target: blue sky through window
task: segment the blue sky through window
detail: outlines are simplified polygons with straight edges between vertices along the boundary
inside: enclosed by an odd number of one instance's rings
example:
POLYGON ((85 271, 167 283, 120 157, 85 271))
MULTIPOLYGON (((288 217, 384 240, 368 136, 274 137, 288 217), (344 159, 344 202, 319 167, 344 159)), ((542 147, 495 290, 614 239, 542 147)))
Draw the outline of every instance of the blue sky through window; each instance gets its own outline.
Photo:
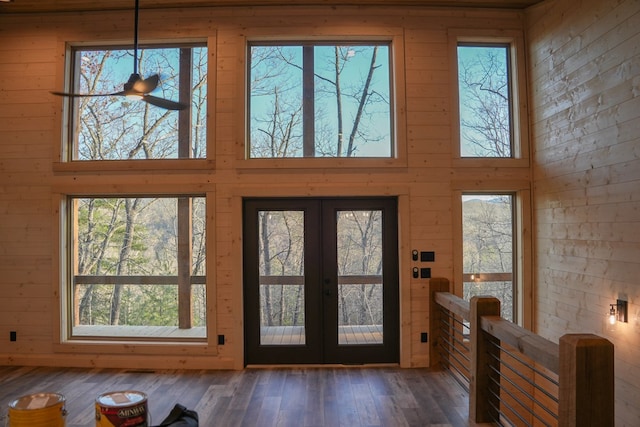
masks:
MULTIPOLYGON (((318 44, 313 47, 314 77, 313 99, 314 103, 314 129, 313 141, 316 157, 392 157, 390 54, 389 44, 340 45, 318 44)), ((303 45, 252 45, 251 50, 250 89, 250 122, 249 127, 250 157, 303 157, 303 109, 305 92, 303 82, 303 45)))

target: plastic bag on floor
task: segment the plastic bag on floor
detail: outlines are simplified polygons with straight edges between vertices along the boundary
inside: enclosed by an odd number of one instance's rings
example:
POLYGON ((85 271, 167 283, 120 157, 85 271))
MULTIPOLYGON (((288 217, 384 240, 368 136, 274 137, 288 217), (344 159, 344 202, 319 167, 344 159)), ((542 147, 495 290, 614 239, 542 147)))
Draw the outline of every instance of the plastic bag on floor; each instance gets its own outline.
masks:
POLYGON ((190 410, 180 404, 176 404, 167 417, 158 425, 155 427, 199 427, 198 416, 197 411, 190 410))

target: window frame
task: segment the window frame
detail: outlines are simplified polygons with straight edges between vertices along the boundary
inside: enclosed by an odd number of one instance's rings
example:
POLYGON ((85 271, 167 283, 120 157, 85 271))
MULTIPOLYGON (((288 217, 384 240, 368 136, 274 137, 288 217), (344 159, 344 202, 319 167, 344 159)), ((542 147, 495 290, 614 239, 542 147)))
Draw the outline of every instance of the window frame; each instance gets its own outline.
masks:
POLYGON ((53 347, 55 352, 68 353, 119 353, 123 351, 134 354, 152 354, 185 355, 185 345, 191 355, 218 355, 215 336, 216 326, 215 306, 216 302, 215 269, 215 249, 211 249, 215 243, 213 222, 214 214, 214 192, 203 193, 198 191, 188 192, 135 192, 123 194, 106 193, 93 186, 86 191, 76 192, 54 192, 53 203, 58 213, 53 226, 60 240, 53 258, 60 261, 54 264, 55 275, 59 278, 54 283, 54 292, 57 302, 54 312, 54 328, 57 332, 53 347), (73 335, 73 313, 74 253, 74 245, 72 241, 74 235, 72 199, 93 198, 128 198, 132 197, 159 198, 200 197, 205 198, 205 244, 207 248, 207 258, 205 264, 204 282, 206 298, 206 314, 205 337, 188 338, 184 337, 175 338, 126 336, 84 336, 73 335))
POLYGON ((476 167, 526 167, 530 166, 528 115, 525 58, 524 37, 520 31, 512 30, 483 30, 451 29, 449 33, 450 68, 453 77, 451 86, 452 96, 452 120, 451 125, 453 166, 476 167), (460 44, 481 46, 502 45, 509 46, 508 56, 510 85, 509 90, 511 101, 510 112, 512 157, 462 157, 461 151, 458 67, 458 48, 460 44))
MULTIPOLYGON (((218 355, 220 351, 216 335, 217 329, 216 250, 215 221, 215 190, 204 190, 209 182, 208 176, 215 167, 215 120, 217 68, 212 60, 217 38, 215 33, 191 34, 188 38, 154 39, 148 42, 142 39, 140 45, 185 44, 197 44, 206 47, 208 60, 206 102, 207 114, 206 159, 164 159, 92 161, 66 161, 63 155, 69 147, 69 130, 70 100, 59 98, 60 105, 54 109, 55 130, 59 136, 58 142, 52 145, 52 168, 54 175, 52 190, 52 237, 55 243, 53 247, 51 293, 54 304, 51 318, 53 334, 52 350, 66 357, 73 357, 77 354, 82 363, 91 363, 87 357, 103 354, 118 355, 151 355, 169 357, 177 363, 186 355, 192 357, 209 357, 218 355), (203 195, 206 199, 206 243, 207 249, 206 272, 206 340, 192 341, 124 340, 120 339, 76 340, 69 339, 70 320, 66 313, 68 309, 67 297, 70 280, 70 255, 68 251, 68 209, 66 201, 68 196, 87 197, 119 196, 126 197, 132 194, 151 197, 156 196, 203 195)), ((116 46, 133 47, 129 38, 123 39, 119 32, 112 32, 116 38, 87 42, 66 40, 57 42, 57 63, 56 84, 65 90, 69 91, 71 62, 74 58, 70 53, 71 47, 78 46, 91 48, 100 46, 106 48, 116 46)), ((116 356, 115 363, 122 363, 116 356)))
POLYGON ((464 278, 463 254, 462 195, 513 195, 513 239, 512 243, 513 257, 513 311, 513 322, 527 329, 532 329, 534 323, 532 277, 533 279, 532 262, 532 243, 531 228, 532 224, 531 201, 531 192, 528 182, 515 182, 508 186, 494 182, 477 187, 463 183, 456 184, 452 196, 452 202, 454 258, 453 272, 454 276, 454 294, 463 297, 464 278))
POLYGON ((238 134, 242 136, 242 143, 237 145, 234 167, 239 170, 250 169, 288 170, 301 168, 308 169, 390 168, 407 167, 406 112, 404 69, 404 37, 402 28, 380 28, 370 27, 357 29, 357 35, 345 35, 330 28, 324 29, 317 29, 317 33, 310 36, 299 36, 309 32, 308 28, 294 28, 288 29, 293 35, 272 34, 262 29, 248 30, 241 45, 242 52, 238 55, 243 59, 239 67, 243 68, 244 76, 238 83, 238 91, 244 103, 244 114, 240 115, 236 127, 238 134), (249 57, 251 44, 278 44, 276 43, 289 44, 350 44, 383 43, 388 44, 390 51, 389 72, 390 76, 391 118, 392 157, 313 157, 281 158, 249 158, 249 102, 250 92, 249 57))
MULTIPOLYGON (((213 140, 211 136, 215 114, 213 110, 215 103, 209 102, 215 95, 214 84, 207 83, 206 103, 207 113, 205 118, 207 130, 205 137, 206 153, 206 158, 139 159, 87 160, 72 159, 74 147, 75 103, 72 97, 60 97, 61 111, 59 123, 60 127, 60 143, 54 154, 53 171, 64 173, 74 172, 81 173, 120 171, 127 171, 134 170, 142 172, 147 171, 202 171, 215 169, 213 140)), ((103 50, 134 49, 131 41, 110 41, 74 42, 66 42, 62 51, 62 60, 64 72, 62 76, 63 91, 72 92, 75 84, 76 52, 84 50, 103 50)), ((210 58, 211 46, 215 46, 215 37, 200 37, 185 39, 172 39, 168 40, 156 39, 152 41, 139 43, 139 49, 160 48, 201 47, 207 49, 207 58, 210 58)), ((208 82, 215 82, 215 66, 208 61, 206 74, 208 82)))

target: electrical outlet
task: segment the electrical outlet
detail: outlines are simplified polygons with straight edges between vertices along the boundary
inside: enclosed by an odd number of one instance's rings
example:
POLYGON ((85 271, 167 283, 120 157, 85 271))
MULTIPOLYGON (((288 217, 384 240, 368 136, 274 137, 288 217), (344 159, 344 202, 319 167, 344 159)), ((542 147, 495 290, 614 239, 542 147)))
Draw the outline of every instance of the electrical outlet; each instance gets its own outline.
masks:
POLYGON ((421 342, 424 343, 428 342, 428 333, 426 332, 421 332, 420 339, 421 342))
POLYGON ((223 335, 218 335, 218 345, 224 345, 225 343, 225 336, 223 335))
POLYGON ((15 331, 10 331, 10 341, 14 342, 17 341, 17 332, 15 331))

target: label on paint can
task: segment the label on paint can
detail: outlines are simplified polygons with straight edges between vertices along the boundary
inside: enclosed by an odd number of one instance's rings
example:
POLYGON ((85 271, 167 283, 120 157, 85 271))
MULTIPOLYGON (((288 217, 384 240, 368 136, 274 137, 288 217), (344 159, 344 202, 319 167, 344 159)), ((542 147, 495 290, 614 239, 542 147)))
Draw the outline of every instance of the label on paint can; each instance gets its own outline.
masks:
POLYGON ((101 394, 96 400, 96 427, 148 427, 148 418, 147 399, 146 394, 136 391, 118 391, 101 394))

